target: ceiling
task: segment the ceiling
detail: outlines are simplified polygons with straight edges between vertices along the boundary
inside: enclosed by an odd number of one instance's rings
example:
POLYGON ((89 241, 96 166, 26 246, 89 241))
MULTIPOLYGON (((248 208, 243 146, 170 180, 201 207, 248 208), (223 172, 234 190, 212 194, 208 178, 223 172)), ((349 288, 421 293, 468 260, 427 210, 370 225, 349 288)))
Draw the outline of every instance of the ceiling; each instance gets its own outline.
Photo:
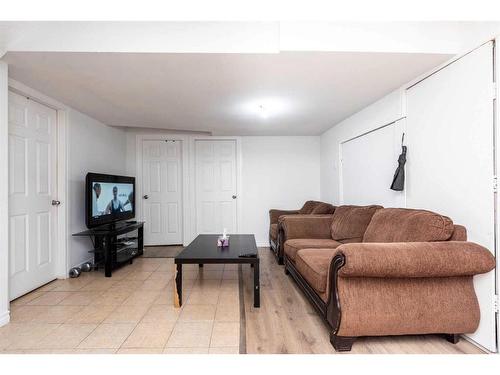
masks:
POLYGON ((9 63, 9 76, 106 124, 113 126, 139 127, 211 132, 220 135, 318 135, 345 118, 416 77, 450 58, 448 54, 337 52, 283 52, 274 54, 118 53, 48 52, 8 52, 3 59, 9 63), (263 104, 266 108, 266 116, 262 116, 258 108, 263 104))

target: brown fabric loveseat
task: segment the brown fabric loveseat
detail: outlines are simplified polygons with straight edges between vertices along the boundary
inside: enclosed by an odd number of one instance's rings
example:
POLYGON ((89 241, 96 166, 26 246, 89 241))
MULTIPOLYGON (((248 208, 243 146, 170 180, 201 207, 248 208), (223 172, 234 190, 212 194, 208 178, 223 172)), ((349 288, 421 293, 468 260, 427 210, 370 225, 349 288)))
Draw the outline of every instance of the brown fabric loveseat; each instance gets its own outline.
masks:
POLYGON ((376 209, 361 238, 359 236, 364 220, 355 220, 353 215, 356 211, 366 216, 369 208, 340 206, 335 212, 329 233, 325 233, 326 224, 312 226, 304 223, 310 218, 302 218, 304 226, 316 229, 301 234, 298 221, 286 219, 283 224, 290 239, 285 244, 285 269, 295 280, 330 327, 330 341, 337 351, 349 351, 355 339, 362 336, 376 336, 422 334, 442 334, 451 342, 456 343, 460 334, 474 332, 478 327, 480 316, 479 307, 473 284, 473 276, 491 271, 495 266, 494 256, 485 247, 467 241, 465 227, 454 225, 450 218, 428 211, 396 208, 376 209), (346 222, 357 222, 358 228, 349 234, 357 236, 339 240, 337 230, 346 222), (310 238, 296 238, 306 234, 317 236, 310 238), (340 219, 338 213, 348 214, 340 219))
POLYGON ((355 206, 347 205, 337 207, 332 215, 321 215, 313 217, 291 216, 282 216, 280 222, 280 226, 283 233, 283 237, 287 240, 283 242, 284 253, 288 260, 294 263, 298 251, 305 248, 311 248, 332 249, 336 248, 344 243, 361 242, 364 234, 372 218, 376 211, 383 207, 377 205, 363 206, 355 206))
POLYGON ((332 214, 335 209, 335 207, 328 203, 316 201, 306 201, 300 210, 287 210, 271 209, 269 212, 270 221, 269 238, 270 247, 277 259, 279 264, 283 264, 283 247, 280 241, 280 219, 285 216, 313 215, 328 214, 332 214))

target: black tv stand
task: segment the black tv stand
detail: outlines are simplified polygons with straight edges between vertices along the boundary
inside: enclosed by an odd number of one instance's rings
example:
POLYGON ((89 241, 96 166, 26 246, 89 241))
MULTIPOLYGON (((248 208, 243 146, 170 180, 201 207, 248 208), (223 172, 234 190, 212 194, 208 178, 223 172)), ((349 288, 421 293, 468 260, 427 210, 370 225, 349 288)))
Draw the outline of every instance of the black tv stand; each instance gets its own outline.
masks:
POLYGON ((126 263, 132 263, 134 258, 143 254, 143 228, 144 222, 119 222, 95 227, 88 230, 73 234, 73 236, 89 236, 93 241, 94 249, 90 251, 94 253, 94 261, 95 265, 104 264, 106 278, 112 276, 112 270, 126 263), (118 236, 137 230, 137 237, 123 239, 118 236))
POLYGON ((139 222, 135 221, 119 221, 111 223, 101 225, 91 228, 90 230, 102 232, 103 231, 114 231, 129 226, 133 224, 137 224, 139 222))

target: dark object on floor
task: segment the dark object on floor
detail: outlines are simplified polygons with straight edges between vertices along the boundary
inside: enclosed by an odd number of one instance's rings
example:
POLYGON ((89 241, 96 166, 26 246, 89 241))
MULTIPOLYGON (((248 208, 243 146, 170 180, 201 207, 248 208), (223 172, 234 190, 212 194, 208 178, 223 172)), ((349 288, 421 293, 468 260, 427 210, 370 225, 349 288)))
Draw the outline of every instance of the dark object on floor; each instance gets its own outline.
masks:
POLYGON ((143 255, 144 258, 173 258, 179 254, 184 248, 182 245, 172 245, 170 246, 155 246, 145 247, 143 255))
POLYGON ((74 267, 70 269, 69 273, 69 277, 71 278, 75 278, 79 277, 81 273, 81 269, 78 267, 74 267))
POLYGON ((81 268, 82 273, 83 272, 88 272, 92 271, 93 267, 93 265, 89 262, 85 262, 87 263, 83 263, 80 268, 81 268))
POLYGON ((398 158, 398 166, 395 172, 392 183, 390 189, 397 191, 404 191, 405 175, 405 167, 407 150, 407 146, 403 145, 404 137, 403 133, 402 142, 402 152, 398 158))

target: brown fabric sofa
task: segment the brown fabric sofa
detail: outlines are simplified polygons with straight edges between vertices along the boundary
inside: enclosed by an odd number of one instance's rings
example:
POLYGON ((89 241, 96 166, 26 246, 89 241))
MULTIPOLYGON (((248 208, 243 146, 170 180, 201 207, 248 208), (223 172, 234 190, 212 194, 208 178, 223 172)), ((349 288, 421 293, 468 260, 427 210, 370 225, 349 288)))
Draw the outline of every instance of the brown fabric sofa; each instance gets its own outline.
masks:
POLYGON ((293 217, 285 216, 281 218, 280 224, 283 234, 283 238, 287 240, 283 242, 284 253, 290 261, 295 262, 295 257, 298 251, 305 248, 312 248, 329 249, 336 248, 344 243, 357 242, 361 242, 364 234, 372 218, 376 211, 383 207, 377 205, 363 206, 358 206, 346 205, 337 207, 332 215, 322 215, 314 217, 293 217))
POLYGON ((330 327, 330 341, 337 351, 349 351, 356 337, 416 334, 442 334, 451 342, 457 342, 460 334, 474 332, 478 327, 480 316, 479 307, 473 284, 473 276, 491 271, 495 266, 495 259, 489 251, 481 246, 467 241, 465 228, 454 224, 450 218, 429 211, 393 208, 341 207, 334 212, 329 234, 325 229, 327 225, 326 219, 319 225, 319 219, 302 218, 302 225, 296 220, 286 219, 283 224, 290 238, 285 244, 285 271, 292 276, 330 327), (368 225, 364 227, 365 221, 372 209, 374 212, 368 225), (346 229, 351 223, 356 223, 356 228, 346 229), (297 236, 311 235, 311 238, 298 238, 297 236), (309 220, 314 220, 318 225, 310 225, 309 220), (353 218, 360 213, 364 218, 353 218))
POLYGON ((285 216, 311 215, 330 214, 335 210, 335 207, 328 203, 316 201, 306 201, 300 210, 287 210, 271 209, 269 212, 270 222, 269 237, 270 249, 274 252, 279 264, 283 264, 283 247, 280 241, 280 219, 285 216))

